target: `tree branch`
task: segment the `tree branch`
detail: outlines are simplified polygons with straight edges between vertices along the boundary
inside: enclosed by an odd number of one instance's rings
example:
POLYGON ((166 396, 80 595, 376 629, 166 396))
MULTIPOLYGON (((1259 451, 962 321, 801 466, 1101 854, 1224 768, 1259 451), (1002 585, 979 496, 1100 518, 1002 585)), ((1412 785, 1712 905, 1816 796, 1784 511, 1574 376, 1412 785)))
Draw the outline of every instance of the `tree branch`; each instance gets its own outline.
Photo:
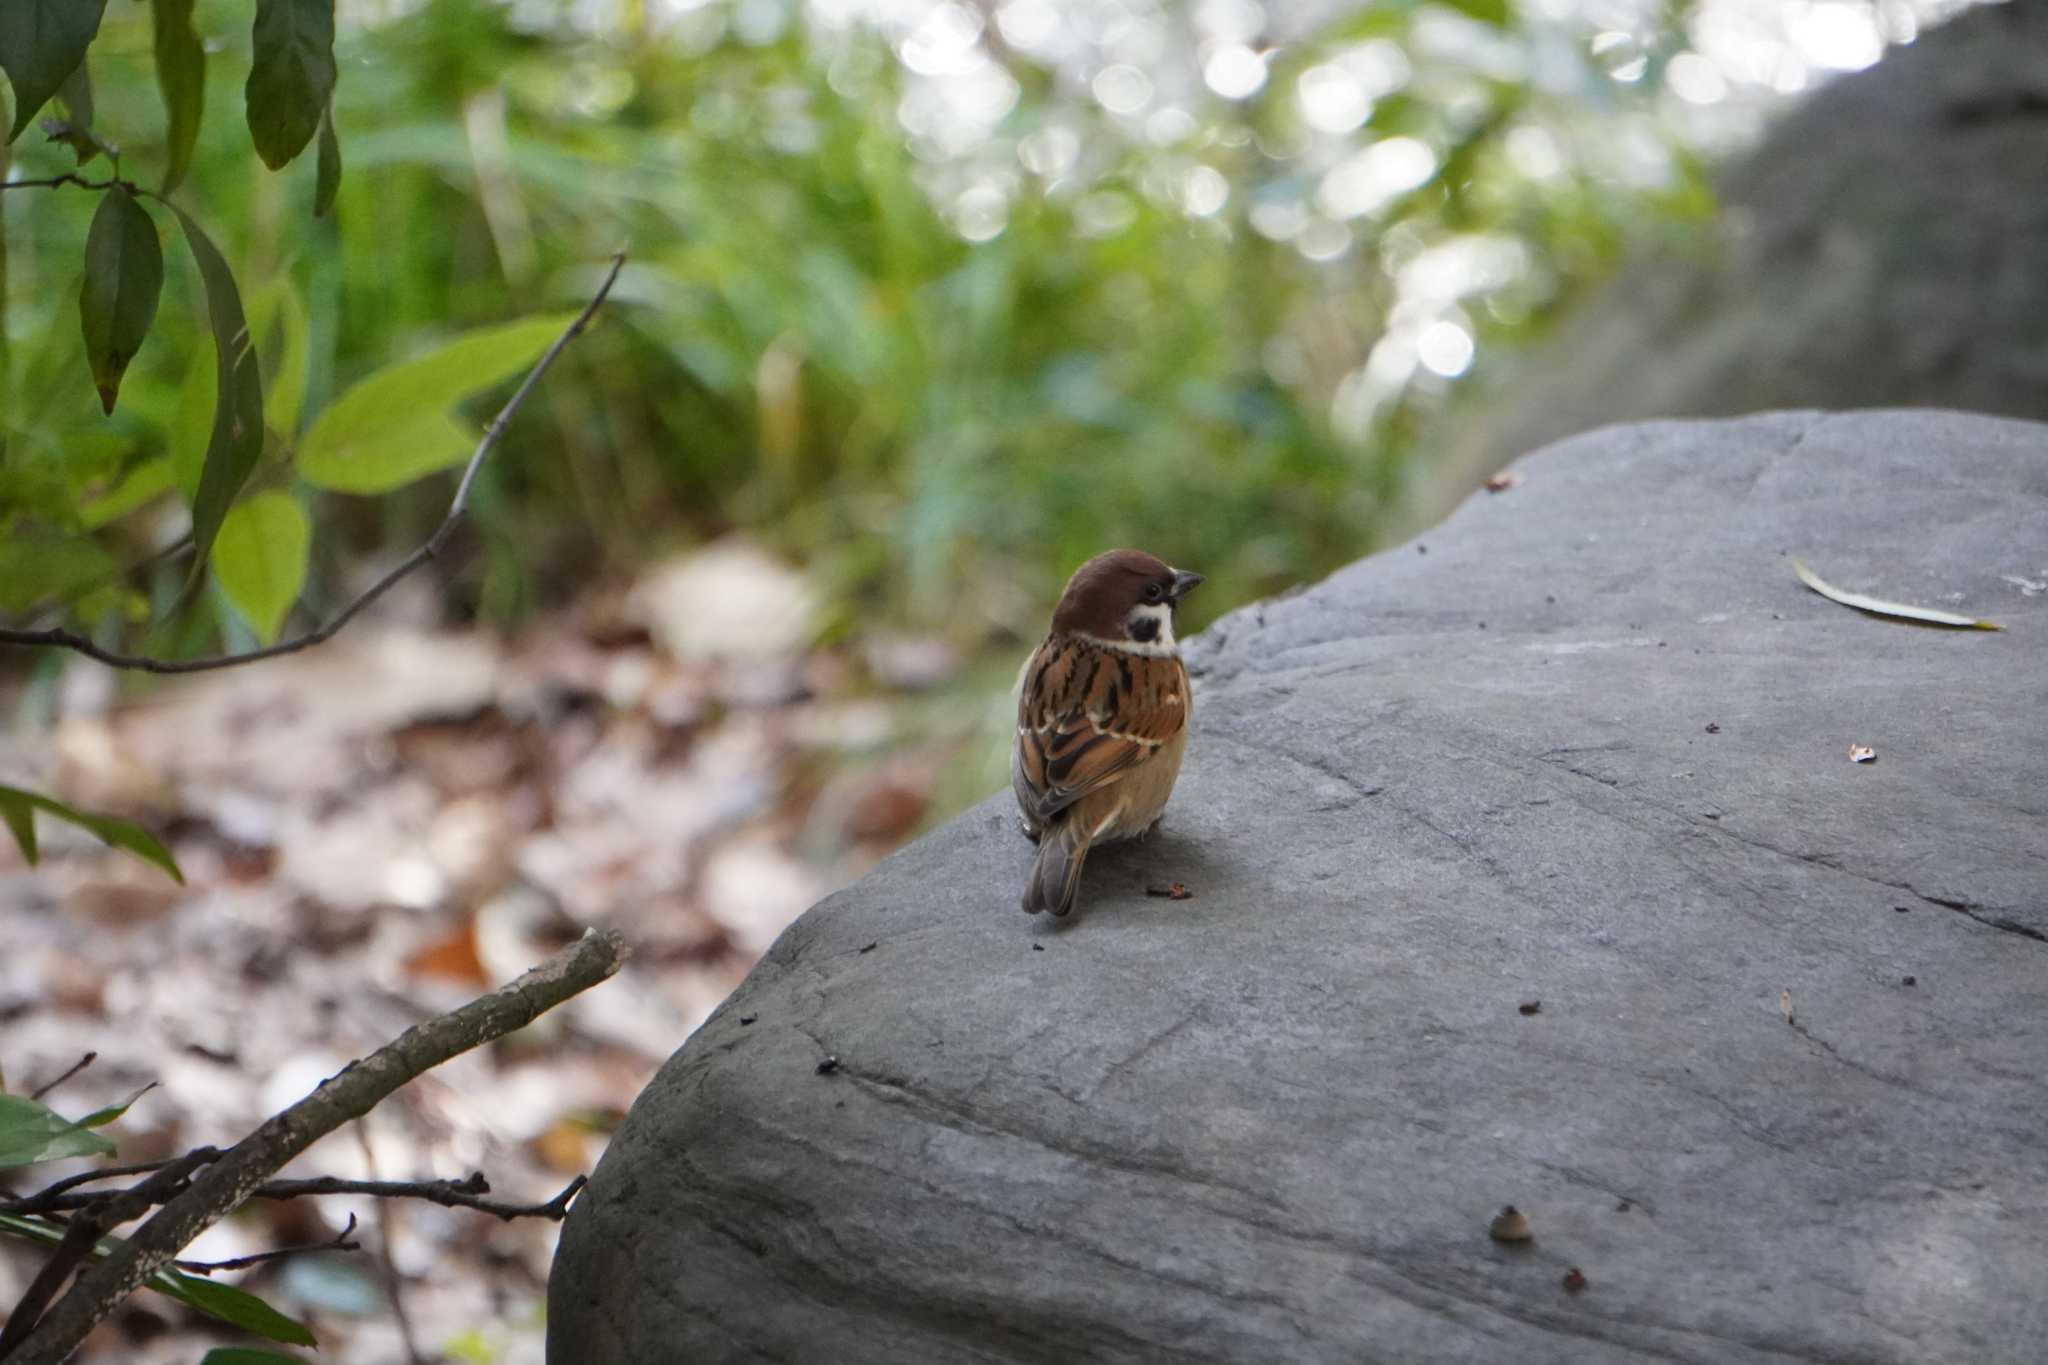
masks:
MULTIPOLYGON (((61 1365, 93 1328, 200 1233, 258 1192, 268 1177, 324 1135, 367 1112, 406 1082, 455 1056, 522 1027, 547 1010, 615 974, 628 954, 622 937, 616 930, 593 931, 513 982, 458 1009, 409 1028, 399 1038, 321 1084, 312 1094, 276 1115, 202 1171, 106 1258, 93 1265, 29 1332, 15 1365, 61 1365)), ((159 1182, 178 1169, 166 1167, 144 1184, 159 1182)))
POLYGON ((19 1347, 30 1345, 43 1310, 75 1269, 96 1249, 105 1230, 140 1216, 179 1188, 192 1171, 209 1159, 210 1149, 201 1148, 164 1164, 139 1185, 108 1195, 80 1213, 67 1225, 62 1239, 0 1329, 0 1358, 10 1357, 19 1347))
POLYGON ((112 667, 161 674, 186 674, 236 666, 294 653, 325 642, 407 575, 438 555, 465 517, 472 486, 483 463, 526 398, 563 349, 583 332, 607 297, 626 259, 623 251, 613 255, 610 268, 596 294, 544 354, 484 432, 464 470, 448 510, 429 538, 324 624, 307 633, 273 645, 244 652, 190 660, 165 660, 106 649, 85 635, 62 628, 34 630, 0 628, 0 645, 58 647, 72 650, 112 667))
POLYGON ((361 1249, 360 1244, 350 1239, 357 1228, 357 1217, 351 1213, 344 1229, 333 1238, 323 1242, 282 1247, 241 1257, 212 1262, 177 1260, 172 1263, 180 1272, 208 1276, 218 1271, 240 1269, 297 1254, 326 1251, 353 1251, 361 1249))
POLYGON ((566 1216, 568 1205, 587 1182, 587 1177, 579 1175, 554 1198, 542 1204, 517 1205, 485 1198, 492 1188, 480 1171, 461 1181, 438 1180, 424 1181, 351 1180, 329 1177, 268 1181, 253 1192, 255 1197, 279 1200, 305 1196, 349 1194, 388 1198, 413 1198, 452 1208, 467 1208, 486 1212, 506 1221, 523 1217, 542 1217, 558 1221, 566 1216))

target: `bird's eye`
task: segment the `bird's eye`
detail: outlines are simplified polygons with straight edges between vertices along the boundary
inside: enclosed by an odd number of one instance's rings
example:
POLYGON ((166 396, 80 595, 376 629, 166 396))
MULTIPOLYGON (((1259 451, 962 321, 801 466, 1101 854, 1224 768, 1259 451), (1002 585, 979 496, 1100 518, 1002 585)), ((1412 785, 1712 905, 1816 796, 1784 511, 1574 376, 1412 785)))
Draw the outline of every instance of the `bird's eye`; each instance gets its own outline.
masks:
POLYGON ((1158 582, 1147 583, 1143 593, 1144 599, 1147 603, 1158 603, 1164 597, 1164 590, 1158 582))

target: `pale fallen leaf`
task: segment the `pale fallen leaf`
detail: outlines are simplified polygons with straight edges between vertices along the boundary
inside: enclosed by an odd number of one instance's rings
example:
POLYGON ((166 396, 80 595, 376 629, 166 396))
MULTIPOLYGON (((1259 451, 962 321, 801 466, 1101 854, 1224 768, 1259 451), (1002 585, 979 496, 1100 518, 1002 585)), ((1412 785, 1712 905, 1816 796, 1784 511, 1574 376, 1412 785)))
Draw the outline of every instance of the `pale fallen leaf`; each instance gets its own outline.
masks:
POLYGON ((1794 1020, 1792 1000, 1789 989, 1781 989, 1779 1004, 1781 1012, 1787 1023, 1791 1024, 1794 1020))
POLYGON ((1870 763, 1875 761, 1876 753, 1872 746, 1857 744, 1850 744, 1848 752, 1850 761, 1856 763, 1870 763))
POLYGON ((1523 482, 1523 475, 1513 470, 1502 470, 1488 477, 1484 482, 1484 486, 1490 493, 1500 493, 1510 490, 1523 482))
POLYGON ((1792 558, 1791 564, 1800 580, 1811 589, 1837 603, 1859 610, 1879 615, 1937 625, 1987 630, 2001 630, 2002 626, 1989 621, 1960 614, 1903 604, 1839 589, 1822 580, 1797 558, 1792 558))

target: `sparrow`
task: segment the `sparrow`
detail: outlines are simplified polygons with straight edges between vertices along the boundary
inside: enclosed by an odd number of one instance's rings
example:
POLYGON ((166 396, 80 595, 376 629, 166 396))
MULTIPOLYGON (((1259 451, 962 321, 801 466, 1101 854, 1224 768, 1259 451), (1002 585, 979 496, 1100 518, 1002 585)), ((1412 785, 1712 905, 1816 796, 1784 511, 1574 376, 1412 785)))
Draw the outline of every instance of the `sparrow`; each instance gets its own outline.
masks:
POLYGON ((1058 603, 1047 635, 1022 668, 1011 775, 1026 834, 1039 848, 1022 900, 1023 910, 1065 916, 1073 907, 1084 862, 1091 846, 1148 832, 1160 819, 1180 769, 1192 711, 1191 689, 1173 630, 1173 609, 1204 576, 1174 568, 1154 556, 1131 548, 1101 553, 1075 570, 1058 603))

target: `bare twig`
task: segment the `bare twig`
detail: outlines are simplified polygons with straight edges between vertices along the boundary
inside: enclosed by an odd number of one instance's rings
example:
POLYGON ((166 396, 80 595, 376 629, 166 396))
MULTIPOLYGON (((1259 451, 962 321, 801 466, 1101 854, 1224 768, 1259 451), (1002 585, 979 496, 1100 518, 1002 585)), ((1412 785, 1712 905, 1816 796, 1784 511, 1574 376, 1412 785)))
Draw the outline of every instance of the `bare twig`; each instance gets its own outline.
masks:
MULTIPOLYGON (((416 1199, 445 1207, 474 1209, 507 1221, 530 1216, 560 1221, 587 1179, 579 1175, 557 1195, 542 1204, 517 1204, 488 1198, 492 1186, 480 1171, 461 1180, 351 1180, 329 1176, 266 1181, 251 1191, 250 1197, 277 1200, 330 1195, 354 1195, 381 1198, 416 1199)), ((68 1177, 39 1192, 10 1201, 0 1201, 0 1213, 24 1216, 70 1213, 90 1209, 126 1191, 75 1191, 76 1185, 109 1177, 157 1169, 169 1163, 160 1162, 128 1167, 112 1167, 68 1177)), ((179 1159, 197 1158, 200 1164, 219 1158, 219 1149, 201 1148, 179 1159)), ((165 1200, 179 1191, 166 1190, 165 1200)))
POLYGON ((326 642, 403 578, 440 554, 449 538, 465 518, 472 486, 484 461, 530 393, 563 349, 583 332, 608 295, 624 263, 625 253, 614 254, 610 268, 595 295, 540 359, 485 431, 463 472, 447 513, 427 540, 322 625, 302 635, 263 648, 191 660, 165 660, 106 649, 87 636, 62 628, 33 630, 0 628, 0 645, 56 647, 70 649, 111 667, 161 674, 183 674, 227 668, 294 653, 326 642))
POLYGON ((97 1051, 88 1051, 73 1065, 59 1076, 33 1091, 29 1097, 33 1100, 38 1101, 92 1064, 97 1058, 97 1051))
MULTIPOLYGON (((269 1119, 192 1180, 107 1257, 85 1271, 23 1341, 17 1365, 60 1365, 93 1329, 195 1237, 257 1192, 266 1178, 327 1133, 364 1114, 405 1083, 457 1055, 527 1025, 540 1014, 616 973, 628 952, 617 931, 592 931, 519 979, 452 1012, 415 1025, 391 1043, 324 1082, 311 1095, 269 1119)), ((165 1168, 143 1184, 186 1175, 175 1166, 165 1168)))
POLYGON ((177 1260, 172 1262, 180 1272, 205 1276, 220 1271, 239 1269, 297 1254, 330 1251, 355 1251, 361 1249, 360 1243, 350 1240, 357 1227, 357 1218, 352 1212, 344 1229, 333 1238, 323 1242, 282 1247, 241 1257, 211 1262, 177 1260))
POLYGON ((117 177, 102 181, 93 181, 73 173, 66 173, 51 177, 39 179, 21 179, 0 181, 0 191, 23 188, 52 188, 65 185, 75 185, 83 188, 103 191, 118 186, 134 190, 138 187, 117 177))
POLYGON ((489 1213, 505 1221, 525 1217, 540 1217, 559 1221, 588 1178, 580 1175, 553 1198, 541 1204, 513 1204, 485 1198, 492 1188, 480 1171, 461 1181, 410 1181, 354 1180, 324 1177, 266 1182, 253 1191, 254 1198, 281 1199, 318 1195, 350 1194, 389 1198, 411 1198, 452 1208, 467 1208, 489 1213))
POLYGON ((179 1157, 147 1162, 96 1168, 61 1179, 33 1194, 0 1201, 0 1213, 25 1216, 68 1211, 110 1198, 112 1192, 67 1193, 81 1185, 102 1180, 157 1171, 176 1162, 190 1162, 195 1167, 218 1158, 220 1152, 218 1148, 202 1147, 187 1152, 179 1157))

